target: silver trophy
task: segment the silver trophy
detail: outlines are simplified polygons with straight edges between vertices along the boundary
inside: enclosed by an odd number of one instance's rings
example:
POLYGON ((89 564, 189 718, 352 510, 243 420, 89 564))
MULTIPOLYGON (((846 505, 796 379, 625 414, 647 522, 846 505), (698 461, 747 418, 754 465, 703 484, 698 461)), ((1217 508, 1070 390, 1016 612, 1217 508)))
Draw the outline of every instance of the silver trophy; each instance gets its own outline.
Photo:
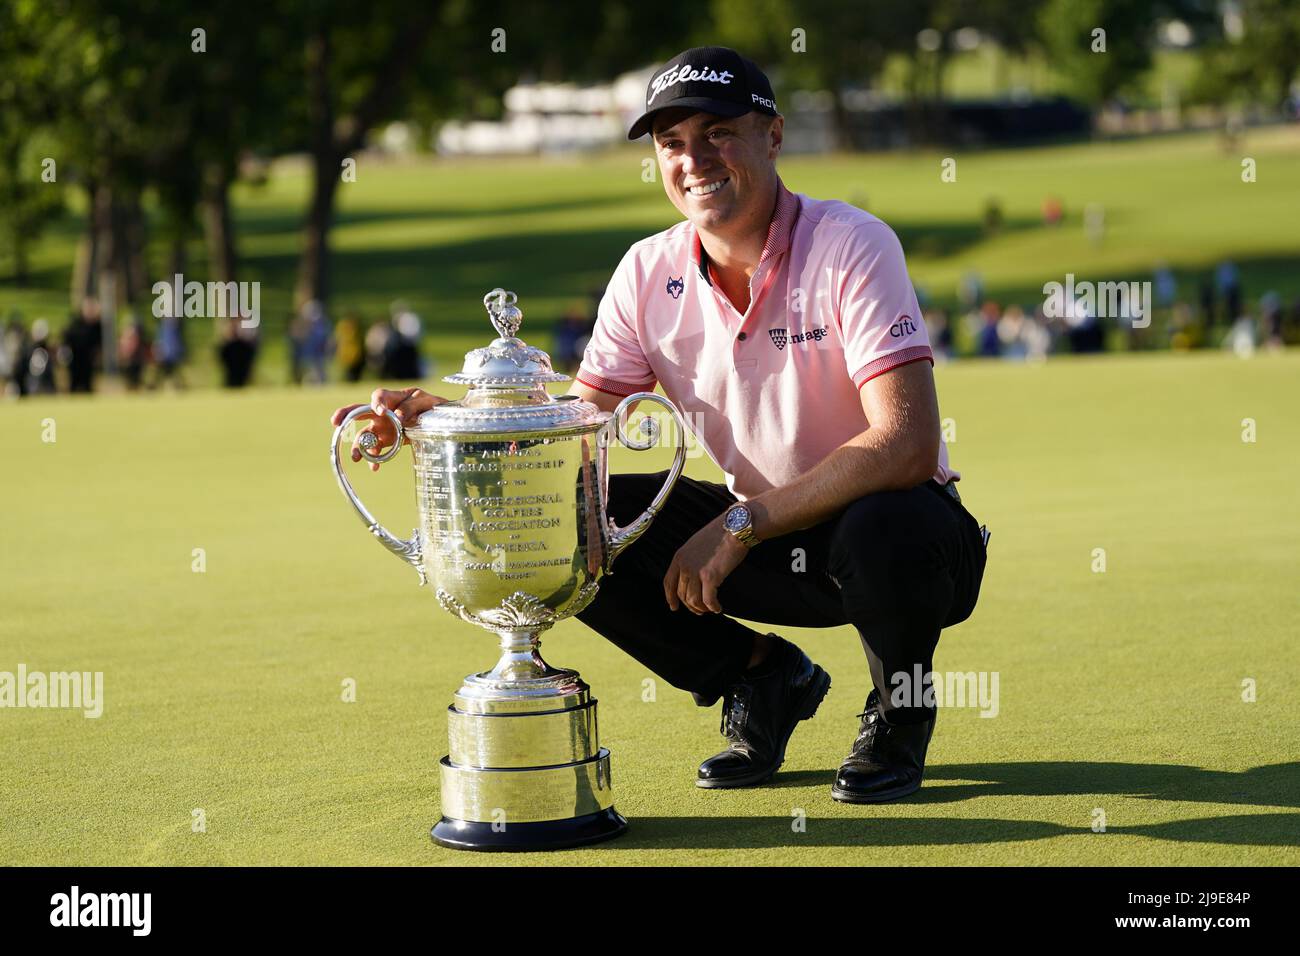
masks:
POLYGON ((413 449, 419 526, 406 541, 389 533, 360 501, 344 473, 339 453, 344 431, 367 407, 348 413, 332 436, 331 463, 340 487, 377 541, 413 567, 446 611, 497 634, 502 654, 493 669, 466 677, 449 710, 449 752, 441 761, 442 818, 432 829, 433 840, 450 847, 484 850, 550 849, 596 842, 622 833, 628 823, 613 807, 609 752, 598 743, 595 697, 575 671, 550 667, 538 653, 541 632, 580 611, 595 597, 599 578, 622 551, 644 533, 670 493, 685 464, 685 427, 671 402, 648 391, 629 395, 612 414, 570 395, 550 396, 545 385, 569 379, 553 371, 548 355, 515 337, 523 318, 514 293, 495 288, 483 300, 499 338, 467 354, 462 372, 443 381, 470 386, 463 399, 435 406, 406 428, 389 412, 399 440, 386 451, 376 454, 377 439, 367 431, 358 443, 365 460, 384 463, 401 452, 403 434, 413 449), (666 481, 644 513, 622 529, 607 518, 608 447, 614 439, 637 451, 657 445, 659 430, 653 418, 641 419, 641 440, 625 432, 630 407, 641 400, 665 406, 677 424, 676 454, 666 481))

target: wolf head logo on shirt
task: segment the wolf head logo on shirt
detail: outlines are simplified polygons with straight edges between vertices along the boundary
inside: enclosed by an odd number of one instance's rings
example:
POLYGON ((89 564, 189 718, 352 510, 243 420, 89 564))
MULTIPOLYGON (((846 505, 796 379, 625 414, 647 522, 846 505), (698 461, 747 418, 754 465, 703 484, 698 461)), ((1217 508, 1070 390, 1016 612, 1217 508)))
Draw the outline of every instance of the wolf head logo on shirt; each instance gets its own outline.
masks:
POLYGON ((774 328, 767 331, 773 343, 778 350, 784 350, 787 340, 787 330, 784 328, 774 328))
POLYGON ((683 277, 679 277, 675 278, 669 277, 666 287, 666 291, 670 294, 673 299, 678 299, 684 290, 684 284, 683 277))

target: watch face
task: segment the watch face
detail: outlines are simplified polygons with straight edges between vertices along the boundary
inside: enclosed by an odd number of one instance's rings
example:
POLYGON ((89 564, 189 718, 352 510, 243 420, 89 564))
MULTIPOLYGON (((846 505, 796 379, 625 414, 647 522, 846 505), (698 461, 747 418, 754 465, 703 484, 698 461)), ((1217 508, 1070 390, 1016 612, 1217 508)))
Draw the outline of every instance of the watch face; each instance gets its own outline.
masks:
POLYGON ((734 532, 738 532, 751 523, 751 516, 749 510, 743 506, 735 506, 727 512, 724 523, 727 530, 734 532))

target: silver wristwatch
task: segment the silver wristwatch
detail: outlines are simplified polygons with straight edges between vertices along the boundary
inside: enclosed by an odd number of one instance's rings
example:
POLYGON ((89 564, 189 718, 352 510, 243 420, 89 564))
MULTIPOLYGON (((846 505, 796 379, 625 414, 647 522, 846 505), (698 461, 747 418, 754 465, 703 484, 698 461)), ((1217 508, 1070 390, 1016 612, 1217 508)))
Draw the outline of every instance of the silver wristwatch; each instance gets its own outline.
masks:
POLYGON ((758 543, 759 539, 755 533, 753 527, 752 513, 748 507, 741 503, 737 503, 729 508, 724 515, 724 527, 738 540, 747 547, 751 548, 758 543))

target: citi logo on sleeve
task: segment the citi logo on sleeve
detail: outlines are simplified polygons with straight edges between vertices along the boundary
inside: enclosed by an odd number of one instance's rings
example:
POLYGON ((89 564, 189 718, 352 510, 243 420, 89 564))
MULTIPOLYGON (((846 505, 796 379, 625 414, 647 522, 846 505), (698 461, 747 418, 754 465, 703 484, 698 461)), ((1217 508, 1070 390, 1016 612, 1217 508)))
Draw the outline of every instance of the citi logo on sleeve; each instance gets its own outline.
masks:
POLYGON ((917 329, 910 316, 905 316, 900 317, 899 321, 890 326, 890 336, 896 338, 905 337, 915 333, 917 329))
POLYGON ((684 290, 684 277, 679 277, 675 278, 669 277, 666 287, 666 290, 673 299, 678 299, 684 290))

